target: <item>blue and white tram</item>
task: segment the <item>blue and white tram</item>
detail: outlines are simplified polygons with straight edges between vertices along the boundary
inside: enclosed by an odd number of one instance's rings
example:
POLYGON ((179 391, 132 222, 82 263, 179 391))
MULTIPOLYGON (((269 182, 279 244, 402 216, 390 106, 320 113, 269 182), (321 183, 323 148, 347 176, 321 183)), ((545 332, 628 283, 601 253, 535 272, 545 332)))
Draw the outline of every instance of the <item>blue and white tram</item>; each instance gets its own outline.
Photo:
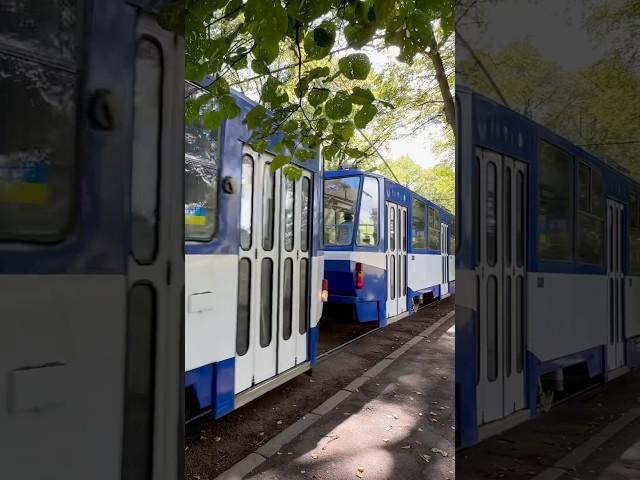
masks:
MULTIPOLYGON (((281 138, 275 135, 265 153, 255 152, 248 144, 250 133, 243 120, 255 103, 235 91, 233 95, 242 113, 234 119, 223 122, 217 133, 204 127, 203 120, 212 103, 203 104, 198 121, 185 128, 185 266, 186 270, 185 381, 186 414, 187 420, 206 411, 218 418, 312 367, 315 362, 318 337, 318 322, 322 313, 323 261, 319 238, 322 173, 319 157, 294 163, 302 170, 302 177, 294 182, 286 177, 281 168, 273 172, 270 167, 275 155, 272 151, 281 138)), ((188 84, 187 95, 202 95, 202 89, 188 84)))
POLYGON ((161 28, 145 7, 160 4, 156 1, 62 1, 0 2, 0 352, 0 464, 3 478, 96 479, 173 479, 182 476, 180 459, 183 425, 180 410, 181 395, 170 396, 166 392, 181 392, 183 255, 181 220, 183 129, 182 118, 183 40, 161 28))
POLYGON ((456 301, 456 391, 457 445, 467 447, 492 434, 536 415, 537 408, 550 406, 552 397, 578 378, 607 381, 640 364, 640 186, 615 167, 518 114, 465 88, 456 88, 458 119, 457 174, 459 245, 455 263, 459 285, 456 301))
POLYGON ((380 327, 411 314, 418 305, 432 298, 443 298, 455 291, 454 257, 450 252, 454 243, 453 216, 443 208, 383 176, 349 169, 325 172, 323 212, 325 275, 330 287, 327 306, 340 309, 348 308, 358 322, 377 322, 380 327))

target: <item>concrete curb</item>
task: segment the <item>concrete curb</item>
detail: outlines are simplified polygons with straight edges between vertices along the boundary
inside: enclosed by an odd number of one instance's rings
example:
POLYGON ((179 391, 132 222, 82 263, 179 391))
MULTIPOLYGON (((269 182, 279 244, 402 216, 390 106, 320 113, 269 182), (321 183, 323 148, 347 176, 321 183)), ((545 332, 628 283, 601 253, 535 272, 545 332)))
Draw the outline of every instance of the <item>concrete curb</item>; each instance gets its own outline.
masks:
MULTIPOLYGON (((455 309, 444 316, 422 332, 411 339, 365 372, 362 376, 357 378, 313 410, 285 429, 254 452, 235 464, 229 469, 218 476, 213 480, 240 480, 269 458, 274 455, 286 444, 302 433, 309 427, 344 401, 353 393, 357 392, 359 388, 378 375, 401 356, 418 343, 429 337, 439 328, 455 316, 455 309)), ((533 480, 542 480, 537 478, 533 480)))
POLYGON ((634 407, 626 412, 619 418, 608 425, 584 443, 556 462, 553 466, 548 468, 533 478, 533 480, 555 480, 568 473, 574 470, 591 455, 597 451, 604 443, 613 437, 633 421, 640 417, 640 407, 634 407))

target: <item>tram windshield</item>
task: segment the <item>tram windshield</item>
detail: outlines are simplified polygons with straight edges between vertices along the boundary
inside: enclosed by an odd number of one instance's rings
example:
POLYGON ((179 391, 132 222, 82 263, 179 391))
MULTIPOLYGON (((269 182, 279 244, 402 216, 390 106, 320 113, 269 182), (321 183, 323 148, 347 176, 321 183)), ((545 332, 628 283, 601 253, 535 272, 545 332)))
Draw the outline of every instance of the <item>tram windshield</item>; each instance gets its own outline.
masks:
POLYGON ((216 228, 217 194, 217 180, 219 165, 219 133, 204 126, 204 117, 207 112, 214 110, 215 104, 214 100, 205 100, 206 91, 196 86, 189 84, 185 84, 185 101, 191 104, 191 108, 198 108, 198 113, 195 121, 185 121, 185 240, 207 241, 212 239, 215 234, 216 228))
POLYGON ((355 176, 351 177, 328 179, 324 180, 324 244, 328 246, 344 246, 352 244, 354 228, 356 203, 360 185, 361 177, 355 176))

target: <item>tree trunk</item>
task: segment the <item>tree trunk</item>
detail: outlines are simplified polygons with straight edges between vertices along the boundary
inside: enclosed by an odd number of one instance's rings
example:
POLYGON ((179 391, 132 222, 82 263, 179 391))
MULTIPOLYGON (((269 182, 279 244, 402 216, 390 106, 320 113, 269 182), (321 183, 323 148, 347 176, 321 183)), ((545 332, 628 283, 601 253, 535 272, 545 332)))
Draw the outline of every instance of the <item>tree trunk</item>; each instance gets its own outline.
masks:
POLYGON ((438 45, 434 37, 431 43, 431 50, 428 54, 434 67, 436 78, 444 104, 444 111, 446 120, 455 133, 455 105, 453 97, 451 93, 450 87, 439 50, 438 45))

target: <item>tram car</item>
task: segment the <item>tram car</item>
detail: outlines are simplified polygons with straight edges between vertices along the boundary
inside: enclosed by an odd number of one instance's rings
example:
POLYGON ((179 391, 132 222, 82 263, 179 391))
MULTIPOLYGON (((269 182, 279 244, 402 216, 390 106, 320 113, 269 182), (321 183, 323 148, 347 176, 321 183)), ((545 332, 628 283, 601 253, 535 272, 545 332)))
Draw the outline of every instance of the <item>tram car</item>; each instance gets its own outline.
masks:
POLYGON ((325 308, 348 315, 357 322, 376 322, 381 327, 411 314, 421 305, 432 299, 442 299, 455 291, 454 256, 450 253, 454 243, 454 217, 445 209, 383 176, 352 169, 325 172, 323 208, 323 246, 325 262, 325 276, 331 288, 325 308))
MULTIPOLYGON (((323 261, 319 238, 322 171, 319 156, 304 161, 292 160, 302 171, 302 177, 295 181, 286 177, 282 169, 272 170, 273 149, 282 136, 274 134, 265 153, 255 152, 248 144, 250 133, 244 121, 246 115, 256 104, 238 92, 231 92, 241 113, 238 117, 223 122, 217 132, 204 127, 204 115, 215 106, 210 102, 203 105, 195 122, 185 126, 185 353, 185 406, 187 422, 206 413, 218 418, 312 367, 315 363, 323 294, 327 287, 323 279, 323 261)), ((199 86, 186 83, 186 98, 198 98, 213 80, 208 78, 199 86)))
POLYGON ((573 386, 608 381, 640 364, 640 185, 611 163, 597 157, 529 119, 466 88, 456 88, 459 121, 457 138, 458 246, 456 269, 459 286, 456 298, 456 443, 464 448, 551 407, 554 396, 565 395, 573 386))
POLYGON ((179 454, 182 450, 181 392, 183 259, 182 210, 183 92, 184 40, 160 27, 149 10, 165 1, 68 1, 60 2, 1 2, 0 9, 0 204, 0 329, 0 463, 4 478, 82 479, 89 474, 94 480, 128 479, 168 480, 183 476, 179 454))

